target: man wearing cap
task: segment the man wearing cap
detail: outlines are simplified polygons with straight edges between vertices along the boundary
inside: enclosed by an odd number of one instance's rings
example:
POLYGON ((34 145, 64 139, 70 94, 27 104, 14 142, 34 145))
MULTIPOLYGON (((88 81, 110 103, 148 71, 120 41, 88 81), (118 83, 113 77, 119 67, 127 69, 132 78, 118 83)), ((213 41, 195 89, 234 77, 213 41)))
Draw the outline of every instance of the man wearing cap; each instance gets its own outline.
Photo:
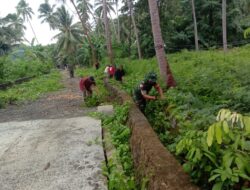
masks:
POLYGON ((155 100, 156 98, 156 96, 153 96, 149 95, 149 93, 153 86, 156 90, 157 90, 161 98, 163 98, 163 92, 161 88, 157 82, 157 75, 153 72, 151 72, 146 75, 145 74, 145 78, 140 84, 140 85, 135 88, 133 96, 136 103, 142 112, 144 112, 146 105, 147 100, 155 100))
POLYGON ((93 76, 89 76, 91 77, 87 77, 81 78, 81 79, 79 83, 80 90, 82 91, 84 99, 85 98, 88 96, 91 96, 93 92, 92 91, 92 87, 93 85, 96 86, 95 80, 93 76))

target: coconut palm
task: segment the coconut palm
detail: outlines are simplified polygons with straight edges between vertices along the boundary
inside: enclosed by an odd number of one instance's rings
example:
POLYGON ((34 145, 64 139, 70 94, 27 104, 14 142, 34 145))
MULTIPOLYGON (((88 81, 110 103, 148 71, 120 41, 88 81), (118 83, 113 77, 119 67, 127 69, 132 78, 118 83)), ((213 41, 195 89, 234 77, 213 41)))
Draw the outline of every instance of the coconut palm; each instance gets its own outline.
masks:
POLYGON ((24 0, 20 0, 17 6, 16 7, 18 15, 21 15, 24 21, 28 21, 35 37, 37 42, 38 43, 39 43, 37 37, 30 21, 32 18, 32 14, 34 14, 34 13, 31 7, 29 7, 29 4, 24 0))
POLYGON ((149 7, 150 11, 150 15, 152 28, 154 41, 155 49, 159 67, 160 73, 163 79, 168 87, 172 87, 176 86, 176 83, 172 74, 169 66, 167 61, 164 49, 164 45, 162 37, 161 29, 160 25, 159 12, 158 10, 157 1, 152 0, 148 0, 149 7))
POLYGON ((193 0, 191 0, 192 8, 193 19, 194 25, 194 30, 195 42, 195 46, 197 52, 199 49, 198 36, 197 23, 196 16, 195 5, 195 1, 193 0))
POLYGON ((90 4, 89 0, 77 0, 77 7, 84 22, 85 23, 87 24, 90 18, 90 14, 94 19, 95 21, 95 17, 93 13, 93 7, 91 3, 90 4))
POLYGON ((24 31, 26 28, 24 24, 23 23, 23 19, 20 17, 15 13, 11 13, 7 15, 3 20, 5 24, 5 26, 11 30, 15 33, 15 35, 11 35, 13 40, 14 40, 15 44, 17 42, 20 42, 24 39, 22 39, 24 35, 24 31))
POLYGON ((134 15, 133 7, 133 3, 132 0, 127 0, 128 5, 130 12, 131 10, 131 14, 132 22, 133 26, 136 39, 137 48, 138 54, 139 59, 142 59, 141 50, 140 44, 138 31, 135 20, 134 15))
MULTIPOLYGON (((97 62, 96 50, 94 46, 90 37, 88 28, 83 18, 82 18, 80 10, 77 8, 77 4, 73 1, 75 0, 70 0, 71 4, 73 5, 75 10, 76 10, 78 17, 80 20, 82 26, 83 32, 88 41, 89 44, 91 49, 92 59, 93 64, 94 66, 97 62)), ((65 0, 58 0, 61 1, 64 3, 67 1, 65 0)))
POLYGON ((72 57, 77 48, 77 47, 82 40, 82 37, 79 23, 73 24, 73 18, 65 8, 63 5, 55 11, 55 22, 57 23, 56 27, 60 32, 55 36, 53 37, 58 39, 57 46, 57 52, 60 54, 64 54, 68 57, 72 57))
POLYGON ((103 14, 104 20, 105 30, 106 42, 108 54, 110 60, 110 64, 113 64, 113 53, 112 48, 111 37, 109 25, 107 14, 108 12, 107 6, 108 8, 107 2, 106 0, 102 0, 103 2, 103 14))
POLYGON ((54 11, 55 5, 52 5, 52 7, 49 3, 49 0, 45 0, 45 2, 41 4, 40 5, 38 11, 40 12, 40 16, 39 14, 38 18, 42 19, 41 23, 47 22, 49 25, 51 29, 55 29, 54 11))
POLYGON ((222 23, 223 39, 223 48, 225 53, 227 50, 227 29, 226 14, 226 7, 227 3, 226 0, 222 0, 222 23))
MULTIPOLYGON (((113 8, 114 4, 114 1, 110 0, 108 1, 106 0, 107 15, 109 15, 110 19, 110 20, 108 19, 112 24, 116 38, 117 38, 117 41, 119 41, 119 39, 116 27, 112 18, 111 14, 112 12, 115 13, 115 9, 113 8)), ((95 14, 99 16, 100 20, 103 20, 104 23, 104 10, 103 1, 101 0, 96 0, 95 3, 95 14)))
POLYGON ((117 23, 117 32, 118 42, 119 44, 121 40, 120 37, 120 31, 121 33, 120 26, 119 12, 118 9, 118 1, 120 0, 114 0, 115 2, 116 9, 117 23))
POLYGON ((27 28, 23 25, 23 19, 17 16, 17 14, 13 13, 14 14, 9 14, 5 17, 4 18, 0 18, 0 42, 3 44, 7 44, 11 46, 23 41, 24 34, 24 30, 27 28))

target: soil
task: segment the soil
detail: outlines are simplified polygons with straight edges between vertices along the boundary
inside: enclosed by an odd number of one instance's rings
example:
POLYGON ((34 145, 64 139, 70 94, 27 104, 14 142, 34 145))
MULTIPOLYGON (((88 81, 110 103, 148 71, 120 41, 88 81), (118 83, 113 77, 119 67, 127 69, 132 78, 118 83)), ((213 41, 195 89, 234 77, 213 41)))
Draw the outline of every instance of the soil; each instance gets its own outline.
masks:
POLYGON ((40 97, 38 100, 31 102, 30 101, 24 102, 18 105, 9 105, 4 109, 0 109, 0 122, 17 121, 22 121, 40 119, 68 118, 82 116, 86 115, 90 112, 96 111, 96 108, 89 108, 83 107, 83 98, 80 91, 78 86, 79 78, 69 78, 69 75, 67 71, 62 71, 62 82, 64 86, 62 90, 55 92, 49 93, 40 97))

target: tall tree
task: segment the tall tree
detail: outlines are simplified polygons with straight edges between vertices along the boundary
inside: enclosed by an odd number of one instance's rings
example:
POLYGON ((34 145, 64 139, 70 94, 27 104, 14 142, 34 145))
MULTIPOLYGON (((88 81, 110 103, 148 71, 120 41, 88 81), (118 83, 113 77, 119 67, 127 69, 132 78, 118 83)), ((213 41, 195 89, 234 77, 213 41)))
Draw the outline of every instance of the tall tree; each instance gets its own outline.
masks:
MULTIPOLYGON (((116 12, 113 7, 114 3, 114 2, 109 0, 109 1, 106 0, 106 6, 107 4, 106 9, 107 15, 109 15, 110 19, 111 20, 107 19, 110 20, 108 21, 112 23, 114 32, 114 36, 116 37, 117 41, 119 41, 118 33, 115 25, 111 15, 111 12, 115 13, 116 12)), ((104 10, 103 1, 101 0, 99 0, 95 2, 95 11, 96 15, 99 15, 103 21, 103 23, 105 19, 104 16, 104 10)), ((105 22, 104 25, 105 27, 105 22)))
POLYGON ((26 28, 23 22, 23 19, 20 17, 15 13, 11 14, 10 12, 3 20, 3 23, 4 21, 6 27, 13 31, 14 32, 9 32, 10 35, 13 40, 14 43, 21 42, 23 37, 24 37, 24 31, 26 28), (12 34, 15 33, 15 35, 12 34))
POLYGON ((131 17, 133 26, 136 39, 137 48, 138 54, 139 59, 142 59, 142 57, 140 43, 138 32, 138 28, 137 28, 134 15, 133 4, 132 0, 127 0, 128 5, 129 9, 131 12, 131 17))
POLYGON ((191 0, 192 8, 193 19, 194 25, 194 30, 195 44, 195 48, 197 52, 199 50, 198 37, 197 23, 196 18, 195 4, 194 0, 191 0))
MULTIPOLYGON (((91 49, 91 53, 93 65, 95 65, 97 63, 97 59, 96 50, 94 45, 92 41, 88 31, 88 27, 86 26, 87 24, 81 15, 81 13, 77 6, 77 4, 73 1, 75 0, 70 0, 70 1, 77 13, 79 20, 80 20, 83 31, 84 34, 87 39, 88 42, 91 49)), ((65 0, 60 0, 64 3, 67 1, 65 0)))
POLYGON ((108 54, 110 60, 110 64, 113 64, 113 53, 112 49, 111 36, 110 32, 109 23, 107 15, 107 1, 105 0, 103 0, 103 15, 104 19, 105 31, 106 42, 108 54))
POLYGON ((118 8, 118 4, 119 0, 114 0, 115 2, 116 9, 117 23, 117 35, 118 43, 122 42, 121 41, 120 34, 121 31, 120 26, 119 11, 118 8))
POLYGON ((226 8, 227 4, 226 0, 222 0, 222 23, 223 39, 223 49, 225 53, 227 50, 227 23, 226 18, 227 20, 226 13, 227 15, 226 11, 226 8))
POLYGON ((35 38, 36 38, 37 43, 39 44, 39 42, 36 35, 32 25, 30 21, 32 18, 32 14, 34 14, 34 13, 31 7, 29 7, 29 4, 24 0, 20 0, 17 6, 16 7, 18 15, 21 15, 22 16, 24 21, 26 21, 26 19, 29 23, 35 38))
POLYGON ((40 16, 39 14, 38 18, 43 18, 42 23, 47 22, 49 25, 51 29, 55 29, 54 12, 55 5, 52 5, 52 7, 49 3, 49 0, 45 0, 45 2, 41 4, 40 5, 38 11, 40 12, 40 16))
POLYGON ((73 18, 65 8, 64 6, 60 6, 62 7, 58 8, 55 14, 55 20, 57 24, 56 27, 59 31, 59 33, 55 36, 53 37, 58 39, 57 46, 57 50, 58 54, 70 59, 72 61, 74 53, 75 53, 78 46, 82 40, 82 34, 81 36, 82 30, 81 31, 80 28, 79 24, 73 24, 73 18))
POLYGON ((173 76, 168 63, 166 57, 164 49, 164 45, 162 37, 160 24, 159 13, 157 3, 157 1, 153 0, 148 0, 149 7, 150 11, 150 14, 152 29, 154 41, 155 49, 158 62, 160 73, 163 79, 166 83, 167 88, 168 87, 172 87, 176 86, 176 83, 173 76))

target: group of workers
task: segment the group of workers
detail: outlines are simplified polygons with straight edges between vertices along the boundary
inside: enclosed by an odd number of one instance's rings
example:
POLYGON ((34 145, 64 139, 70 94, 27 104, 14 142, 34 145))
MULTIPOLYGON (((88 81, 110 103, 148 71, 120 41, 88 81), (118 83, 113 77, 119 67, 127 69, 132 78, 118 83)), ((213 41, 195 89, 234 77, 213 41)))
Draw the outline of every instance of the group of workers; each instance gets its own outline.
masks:
MULTIPOLYGON (((149 91, 150 92, 152 88, 155 88, 160 96, 160 98, 163 98, 163 92, 160 86, 157 82, 157 77, 156 73, 152 72, 151 72, 147 74, 146 73, 144 80, 137 86, 136 87, 133 92, 133 98, 135 102, 141 111, 144 112, 146 105, 147 101, 154 100, 158 97, 149 95, 149 91)), ((90 77, 84 77, 80 79, 79 85, 80 89, 82 92, 84 99, 89 96, 91 96, 93 92, 93 87, 97 85, 93 76, 88 76, 90 77)), ((109 65, 105 68, 104 72, 107 76, 107 77, 116 79, 116 80, 121 82, 123 81, 123 77, 125 74, 125 72, 122 65, 118 68, 116 68, 114 64, 111 66, 109 65)))

